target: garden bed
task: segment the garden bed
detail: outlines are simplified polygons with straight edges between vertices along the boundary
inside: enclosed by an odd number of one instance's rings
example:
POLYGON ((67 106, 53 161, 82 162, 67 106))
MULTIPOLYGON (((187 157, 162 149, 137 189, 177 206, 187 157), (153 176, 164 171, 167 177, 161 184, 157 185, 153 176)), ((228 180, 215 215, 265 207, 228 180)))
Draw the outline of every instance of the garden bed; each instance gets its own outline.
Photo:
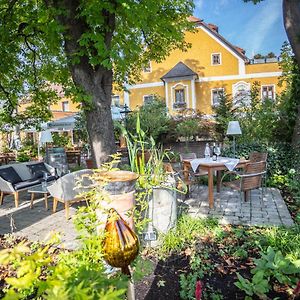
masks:
MULTIPOLYGON (((253 276, 250 270, 254 268, 254 259, 259 257, 259 253, 258 248, 247 249, 245 237, 236 238, 235 233, 228 234, 224 239, 222 243, 215 243, 208 237, 199 239, 195 244, 193 249, 188 247, 179 253, 173 254, 164 259, 160 259, 152 253, 145 253, 145 257, 154 262, 154 272, 136 284, 136 300, 150 300, 154 299, 158 300, 173 299, 194 299, 196 285, 193 282, 203 276, 201 280, 202 286, 202 299, 245 299, 246 294, 234 284, 238 281, 237 272, 245 278, 249 279, 253 276), (190 265, 199 263, 198 270, 190 265)), ((275 289, 268 293, 268 299, 291 299, 287 289, 284 285, 280 285, 274 281, 270 283, 275 289)), ((252 299, 260 299, 256 295, 252 299)), ((232 231, 228 226, 226 230, 232 231)))
MULTIPOLYGON (((235 285, 238 280, 238 273, 250 282, 253 277, 252 271, 257 264, 257 259, 261 259, 262 253, 271 247, 276 253, 281 252, 284 256, 289 255, 299 259, 299 239, 300 235, 299 226, 290 229, 278 228, 253 228, 238 226, 220 226, 214 219, 194 219, 188 216, 183 216, 179 221, 177 227, 165 236, 162 245, 157 250, 145 249, 142 254, 143 259, 153 263, 153 270, 139 281, 135 282, 136 300, 195 299, 196 282, 201 280, 202 294, 201 300, 211 299, 215 300, 228 299, 245 299, 246 293, 235 285)), ((280 284, 271 273, 268 283, 269 290, 266 294, 267 298, 259 298, 256 294, 247 299, 293 299, 293 289, 286 284, 280 284)), ((11 235, 0 236, 0 249, 11 248, 24 239, 15 238, 11 235)), ((9 267, 0 266, 0 299, 3 295, 2 289, 6 286, 5 278, 16 275, 9 267)), ((37 245, 31 244, 30 248, 34 251, 37 245)), ((55 255, 56 251, 52 251, 50 255, 55 255)), ((30 295, 27 299, 33 299, 30 295)), ((290 276, 282 273, 286 277, 290 276)))

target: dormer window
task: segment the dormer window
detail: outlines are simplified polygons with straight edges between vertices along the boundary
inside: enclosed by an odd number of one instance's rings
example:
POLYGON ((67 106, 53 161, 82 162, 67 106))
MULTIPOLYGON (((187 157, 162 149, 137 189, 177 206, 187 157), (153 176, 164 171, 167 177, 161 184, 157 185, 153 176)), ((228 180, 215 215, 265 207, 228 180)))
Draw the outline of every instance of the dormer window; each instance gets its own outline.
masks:
POLYGON ((213 53, 211 56, 211 64, 214 65, 221 65, 221 53, 213 53))
POLYGON ((179 109, 186 108, 187 106, 187 97, 188 99, 187 90, 187 86, 180 83, 178 84, 177 84, 173 87, 172 88, 173 107, 175 109, 179 109))

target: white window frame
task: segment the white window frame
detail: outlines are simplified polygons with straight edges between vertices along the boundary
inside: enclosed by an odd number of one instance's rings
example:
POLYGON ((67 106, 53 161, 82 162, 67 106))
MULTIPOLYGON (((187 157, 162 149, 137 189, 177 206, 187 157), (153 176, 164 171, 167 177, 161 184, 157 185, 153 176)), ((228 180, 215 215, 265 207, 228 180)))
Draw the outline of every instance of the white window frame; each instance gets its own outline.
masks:
MULTIPOLYGON (((274 98, 271 100, 274 100, 275 102, 276 98, 276 85, 274 84, 263 84, 265 85, 261 85, 261 99, 264 100, 265 98, 263 96, 263 87, 272 87, 273 89, 274 98)), ((269 97, 268 99, 270 99, 269 97)))
POLYGON ((151 73, 152 71, 152 64, 150 60, 149 63, 149 68, 143 67, 143 72, 146 73, 151 73))
POLYGON ((155 100, 154 99, 154 95, 152 94, 146 94, 148 95, 143 95, 143 104, 147 104, 150 102, 146 103, 145 100, 145 98, 148 97, 152 97, 152 100, 151 101, 155 100))
POLYGON ((112 106, 115 106, 119 107, 120 105, 120 96, 118 95, 113 95, 111 96, 112 102, 112 106), (115 100, 116 99, 118 99, 118 103, 116 106, 115 100))
POLYGON ((174 108, 174 104, 176 104, 175 94, 175 90, 179 89, 183 89, 185 94, 184 93, 185 98, 185 102, 182 102, 186 104, 186 108, 188 108, 189 100, 189 90, 188 85, 186 85, 180 82, 173 86, 172 86, 171 90, 172 108, 176 110, 181 108, 174 108))
POLYGON ((221 103, 215 104, 214 103, 213 99, 214 99, 213 95, 214 91, 219 91, 217 92, 221 91, 224 96, 225 89, 223 88, 215 88, 211 89, 211 105, 212 107, 216 107, 221 103))
POLYGON ((211 65, 213 66, 217 66, 222 65, 222 54, 220 53, 212 53, 211 56, 211 65), (214 64, 213 61, 213 56, 215 55, 219 55, 219 59, 220 63, 218 64, 214 64))
MULTIPOLYGON (((236 100, 236 95, 239 90, 239 86, 243 85, 245 87, 245 91, 247 91, 248 95, 248 101, 250 102, 251 100, 251 95, 250 97, 251 89, 251 84, 244 81, 240 81, 232 85, 233 97, 234 104, 233 102, 234 107, 236 107, 241 104, 238 103, 237 105, 236 100)), ((246 102, 243 104, 249 105, 250 103, 247 103, 247 99, 246 102)))
POLYGON ((69 112, 70 110, 70 105, 69 101, 62 101, 61 103, 62 107, 62 111, 65 112, 69 112), (67 108, 66 110, 64 105, 66 104, 67 108))

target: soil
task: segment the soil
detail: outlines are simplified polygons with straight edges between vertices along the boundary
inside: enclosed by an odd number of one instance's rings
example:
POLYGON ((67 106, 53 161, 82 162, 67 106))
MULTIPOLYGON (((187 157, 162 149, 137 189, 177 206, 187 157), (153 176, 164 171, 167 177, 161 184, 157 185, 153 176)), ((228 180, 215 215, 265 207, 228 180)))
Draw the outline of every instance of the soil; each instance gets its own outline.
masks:
MULTIPOLYGON (((180 254, 173 255, 164 260, 158 260, 153 257, 147 257, 154 263, 155 269, 153 274, 144 278, 139 282, 135 284, 136 288, 136 300, 174 300, 181 299, 179 294, 180 290, 180 283, 179 285, 180 274, 188 274, 191 270, 189 264, 190 257, 187 255, 188 250, 180 254)), ((238 299, 245 300, 245 293, 236 287, 233 283, 237 281, 237 272, 245 278, 250 279, 253 275, 249 272, 253 266, 253 257, 259 256, 256 251, 249 253, 248 259, 240 260, 226 256, 220 256, 218 246, 209 244, 210 253, 208 259, 214 267, 212 271, 206 276, 201 281, 203 285, 203 293, 208 292, 209 294, 216 292, 223 297, 215 299, 225 299, 231 300, 238 299)), ((283 288, 277 292, 273 291, 268 294, 269 299, 290 299, 283 288)), ((203 299, 214 299, 205 297, 203 299)), ((259 299, 257 296, 252 299, 259 299)))

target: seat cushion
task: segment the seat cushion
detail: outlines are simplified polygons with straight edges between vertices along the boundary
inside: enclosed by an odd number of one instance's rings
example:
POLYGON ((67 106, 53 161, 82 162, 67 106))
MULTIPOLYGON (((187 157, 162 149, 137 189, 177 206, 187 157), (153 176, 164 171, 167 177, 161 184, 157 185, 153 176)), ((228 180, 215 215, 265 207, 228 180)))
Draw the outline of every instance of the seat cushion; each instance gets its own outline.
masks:
POLYGON ((19 182, 15 184, 14 185, 15 190, 18 190, 16 191, 23 189, 36 185, 41 183, 41 180, 39 179, 30 179, 32 180, 22 181, 24 182, 19 182))
POLYGON ((38 178, 42 178, 44 173, 46 172, 48 176, 51 176, 51 174, 48 170, 43 162, 39 163, 27 165, 27 166, 30 170, 32 174, 33 178, 38 179, 38 178))
MULTIPOLYGON (((57 179, 57 176, 51 175, 47 177, 47 182, 53 181, 57 179)), ((41 181, 42 181, 42 180, 41 179, 41 181)))
POLYGON ((13 184, 15 184, 22 181, 21 177, 20 177, 14 169, 13 167, 7 167, 5 168, 1 168, 0 171, 0 176, 5 180, 13 184))

